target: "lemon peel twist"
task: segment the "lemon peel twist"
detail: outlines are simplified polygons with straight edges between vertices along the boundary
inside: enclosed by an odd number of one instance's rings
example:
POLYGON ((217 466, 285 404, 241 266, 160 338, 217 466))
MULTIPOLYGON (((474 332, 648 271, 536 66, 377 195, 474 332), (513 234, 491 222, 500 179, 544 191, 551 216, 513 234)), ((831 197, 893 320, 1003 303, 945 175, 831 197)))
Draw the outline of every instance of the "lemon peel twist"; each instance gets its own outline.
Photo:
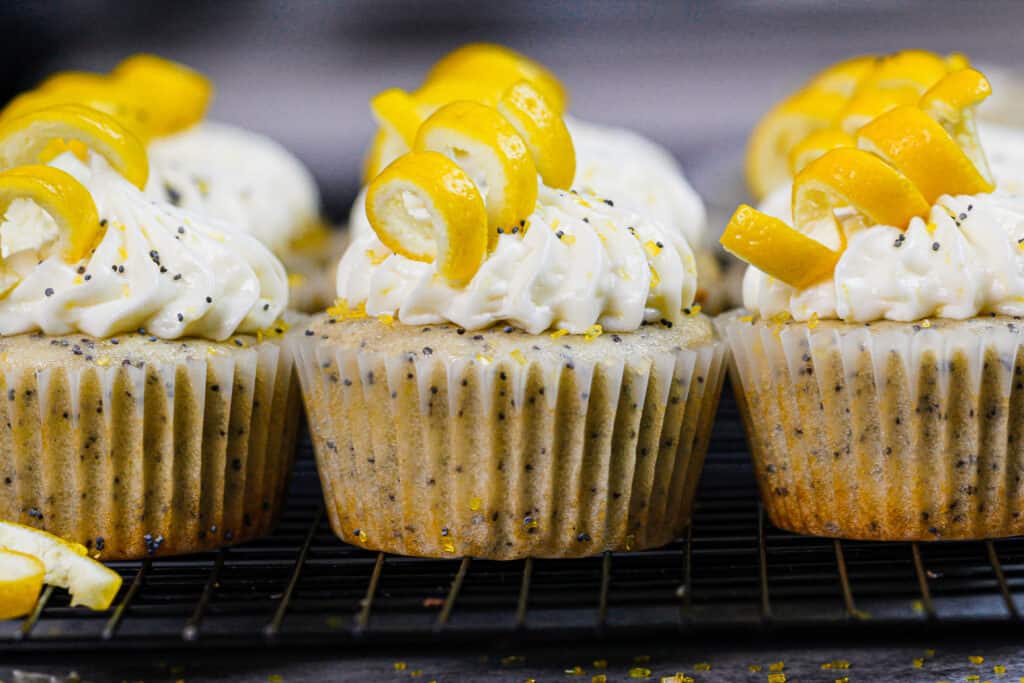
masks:
POLYGON ((488 240, 487 217, 483 199, 474 181, 452 160, 440 153, 429 151, 404 155, 390 165, 369 184, 366 197, 367 216, 379 239, 392 251, 415 261, 436 262, 439 274, 454 283, 465 283, 476 273, 486 254, 488 240))
POLYGON ((14 168, 0 173, 0 216, 4 215, 14 201, 21 199, 31 200, 50 215, 58 227, 59 237, 57 247, 66 263, 74 263, 84 258, 95 243, 102 229, 95 204, 89 191, 72 176, 56 168, 47 166, 35 165, 14 168))
POLYGON ((182 64, 150 54, 136 54, 120 62, 111 73, 111 78, 120 83, 126 84, 156 104, 155 109, 158 115, 153 124, 155 135, 162 136, 178 132, 194 125, 203 119, 214 94, 212 83, 202 74, 182 64))
POLYGON ((71 104, 54 106, 4 121, 0 125, 0 170, 38 162, 47 147, 55 140, 78 141, 107 160, 110 165, 130 182, 140 189, 144 189, 149 173, 148 157, 143 143, 115 119, 99 111, 84 106, 71 104))

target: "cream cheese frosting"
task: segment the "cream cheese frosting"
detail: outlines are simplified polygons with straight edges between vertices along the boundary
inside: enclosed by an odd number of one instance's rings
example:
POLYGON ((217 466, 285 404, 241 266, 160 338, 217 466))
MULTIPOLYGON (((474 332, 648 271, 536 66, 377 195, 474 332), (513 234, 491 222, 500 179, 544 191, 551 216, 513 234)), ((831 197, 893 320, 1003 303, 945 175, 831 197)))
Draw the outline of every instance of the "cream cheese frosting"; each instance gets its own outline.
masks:
POLYGON ((984 313, 1024 315, 1024 197, 998 192, 973 196, 942 196, 932 208, 928 221, 915 217, 905 231, 889 226, 872 226, 849 235, 847 247, 840 258, 832 278, 800 291, 750 266, 743 281, 743 302, 746 309, 765 318, 784 314, 801 321, 817 318, 836 318, 857 323, 878 320, 911 321, 933 316, 963 320, 984 313))
POLYGON ((240 226, 278 254, 285 253, 291 243, 302 235, 318 218, 320 201, 315 181, 307 169, 286 149, 267 137, 225 124, 204 122, 176 135, 154 140, 148 147, 152 175, 145 191, 151 198, 164 201, 240 226))
MULTIPOLYGON (((576 154, 576 173, 573 186, 577 191, 611 199, 618 205, 627 206, 668 228, 681 233, 690 245, 701 247, 705 238, 706 212, 702 200, 688 183, 679 166, 668 151, 651 141, 629 130, 592 124, 567 116, 565 120, 573 140, 576 154)), ((373 233, 365 215, 365 187, 354 202, 349 218, 350 229, 356 237, 373 233)))
POLYGON ((91 255, 79 263, 70 264, 46 246, 57 235, 54 220, 33 203, 20 199, 10 207, 0 228, 4 257, 2 279, 7 292, 0 300, 0 336, 40 330, 53 336, 78 332, 102 338, 142 328, 152 336, 168 340, 188 336, 220 341, 236 333, 254 332, 272 326, 287 305, 287 279, 283 266, 261 243, 233 226, 148 197, 110 168, 102 158, 92 154, 88 164, 65 152, 50 163, 72 175, 90 191, 106 229, 91 255))
POLYGON ((480 329, 503 321, 534 334, 553 328, 581 334, 599 323, 605 331, 632 331, 646 321, 678 322, 693 301, 697 280, 695 260, 686 240, 678 230, 667 229, 640 212, 589 195, 564 192, 541 186, 536 209, 527 221, 526 234, 504 234, 468 285, 453 287, 437 274, 435 264, 412 261, 387 249, 371 230, 358 237, 342 258, 337 274, 337 294, 351 305, 365 304, 366 313, 371 316, 392 315, 405 324, 414 325, 450 322, 466 329, 480 329))

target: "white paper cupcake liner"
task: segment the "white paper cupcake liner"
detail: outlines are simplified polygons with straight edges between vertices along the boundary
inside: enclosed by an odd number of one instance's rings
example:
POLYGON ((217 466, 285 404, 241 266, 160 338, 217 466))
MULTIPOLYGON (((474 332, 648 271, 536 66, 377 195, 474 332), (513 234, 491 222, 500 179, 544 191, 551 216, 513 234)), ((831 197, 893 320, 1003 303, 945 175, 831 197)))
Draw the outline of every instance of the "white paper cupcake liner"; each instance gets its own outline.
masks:
POLYGON ((525 342, 526 351, 496 352, 493 358, 445 352, 441 346, 409 352, 359 351, 360 343, 342 333, 340 340, 297 334, 291 337, 332 528, 342 539, 364 547, 407 555, 441 557, 469 556, 494 559, 588 556, 606 550, 640 549, 666 544, 683 531, 688 522, 724 372, 724 342, 715 341, 691 350, 624 355, 630 335, 622 335, 618 351, 598 360, 585 360, 566 343, 556 358, 525 342))
POLYGON ((113 346, 108 342, 66 338, 36 338, 39 345, 69 346, 94 344, 72 358, 40 358, 39 349, 9 337, 2 357, 0 420, 0 518, 35 526, 84 545, 105 561, 208 550, 254 538, 270 531, 280 511, 293 459, 299 403, 292 362, 280 343, 267 342, 246 348, 196 343, 194 353, 170 350, 175 342, 156 342, 164 348, 147 354, 135 335, 113 346))
POLYGON ((1001 537, 1024 533, 1024 361, 1021 322, 1008 318, 982 318, 965 321, 852 324, 822 322, 817 325, 744 321, 733 313, 719 321, 732 349, 731 373, 747 431, 765 509, 775 525, 797 532, 834 537, 882 540, 927 540, 1001 537))

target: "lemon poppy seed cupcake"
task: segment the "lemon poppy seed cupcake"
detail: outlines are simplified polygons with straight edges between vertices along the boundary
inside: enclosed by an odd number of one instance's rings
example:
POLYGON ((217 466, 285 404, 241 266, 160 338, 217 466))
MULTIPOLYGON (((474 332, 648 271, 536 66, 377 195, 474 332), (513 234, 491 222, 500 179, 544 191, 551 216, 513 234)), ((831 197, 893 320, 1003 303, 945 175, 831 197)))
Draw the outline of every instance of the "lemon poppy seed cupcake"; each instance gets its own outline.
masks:
POLYGON ((663 545, 679 535, 688 523, 723 375, 724 346, 694 300, 697 285, 695 257, 681 232, 607 198, 570 190, 575 170, 569 133, 540 90, 527 85, 530 106, 519 111, 531 120, 519 121, 515 112, 464 100, 442 107, 417 129, 413 152, 398 158, 369 184, 366 202, 370 232, 354 240, 338 267, 338 304, 288 336, 296 361, 332 529, 345 541, 376 550, 428 557, 474 556, 483 558, 570 557, 663 545))
POLYGON ((145 196, 148 159, 141 143, 111 118, 86 107, 57 106, 0 124, 0 166, 0 194, 4 216, 0 231, 5 253, 0 265, 0 384, 3 398, 0 461, 0 519, 30 525, 82 544, 102 559, 127 559, 214 549, 268 533, 279 513, 292 460, 299 408, 291 358, 281 347, 288 284, 283 266, 255 239, 232 226, 145 196), (66 148, 44 165, 16 166, 23 159, 32 162, 58 138, 66 148))
POLYGON ((888 101, 894 86, 920 92, 912 104, 885 105, 850 133, 840 129, 814 133, 796 148, 788 223, 748 207, 739 208, 722 238, 726 248, 751 264, 744 279, 744 310, 719 319, 732 351, 732 371, 765 509, 774 524, 793 531, 825 536, 873 540, 979 539, 1017 535, 1024 531, 1024 491, 1019 473, 1024 355, 1022 350, 1024 201, 990 172, 973 114, 991 90, 982 73, 917 54, 913 63, 934 65, 936 76, 925 80, 898 55, 877 68, 900 65, 884 84, 856 95, 863 103, 888 101))

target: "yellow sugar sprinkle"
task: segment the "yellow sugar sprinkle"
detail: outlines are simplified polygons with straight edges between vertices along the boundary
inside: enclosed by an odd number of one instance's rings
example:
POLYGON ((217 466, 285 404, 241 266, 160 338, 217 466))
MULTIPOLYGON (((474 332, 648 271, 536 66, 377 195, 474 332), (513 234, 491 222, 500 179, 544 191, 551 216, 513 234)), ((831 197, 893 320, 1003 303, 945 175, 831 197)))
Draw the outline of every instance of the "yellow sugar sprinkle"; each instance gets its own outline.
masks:
POLYGON ((298 273, 292 273, 288 274, 287 278, 289 286, 296 287, 304 284, 307 279, 305 275, 298 273))
POLYGON ((752 664, 747 666, 748 671, 752 673, 757 673, 762 671, 762 666, 758 664, 752 664))
POLYGON ((767 683, 786 683, 787 678, 785 673, 779 672, 768 673, 767 683))
POLYGON ((819 322, 818 315, 817 313, 812 313, 807 323, 809 329, 814 329, 818 326, 819 322))
POLYGON ((81 275, 76 275, 72 282, 75 284, 83 284, 84 280, 83 276, 81 275))
POLYGON ((999 664, 1001 665, 995 665, 993 668, 993 672, 997 674, 1005 674, 1006 672, 1006 667, 1007 666, 999 664))
POLYGON ((367 249, 365 253, 372 265, 378 265, 388 258, 389 254, 378 254, 371 249, 367 249))
POLYGON ((583 675, 585 672, 581 666, 577 665, 569 669, 567 669, 564 671, 566 674, 576 676, 583 675))
POLYGON ((706 662, 701 662, 694 665, 694 671, 711 671, 711 665, 706 662))
POLYGON ((606 669, 608 665, 607 660, 603 659, 595 660, 592 664, 594 668, 601 669, 606 669))
MULTIPOLYGON (((776 672, 784 670, 785 666, 784 661, 777 661, 779 662, 769 663, 769 671, 776 672)), ((822 665, 822 668, 831 668, 831 666, 822 665)))
POLYGON ((470 510, 475 511, 479 511, 482 506, 482 502, 481 498, 477 496, 473 496, 469 502, 469 506, 470 510))
POLYGON ((653 288, 657 287, 660 283, 660 276, 657 270, 652 266, 650 266, 651 278, 650 283, 650 287, 653 288))
POLYGON ((128 259, 128 253, 126 247, 122 245, 118 249, 118 254, 121 260, 124 261, 128 259))
POLYGON ((746 315, 748 316, 743 316, 738 319, 742 322, 753 322, 755 316, 751 315, 746 315))
POLYGON ((476 354, 476 360, 485 366, 491 364, 492 360, 489 356, 482 354, 476 354))
POLYGON ((406 670, 407 666, 405 662, 400 661, 394 663, 393 666, 395 671, 402 671, 406 670))
POLYGON ((557 339, 569 334, 568 330, 564 329, 559 329, 549 335, 553 339, 557 339))
POLYGON ((391 326, 394 324, 395 320, 394 316, 389 314, 381 314, 377 316, 378 321, 386 325, 391 326))
POLYGON ((446 538, 442 542, 442 548, 445 552, 450 553, 454 553, 456 550, 454 543, 451 539, 446 538))
POLYGON ((566 244, 571 245, 575 243, 576 239, 575 235, 570 234, 566 233, 561 237, 561 241, 562 241, 566 244))
POLYGON ((592 205, 586 201, 581 198, 577 198, 577 203, 581 206, 585 208, 592 208, 592 205))
POLYGON ((633 662, 639 664, 644 664, 649 663, 651 659, 650 655, 638 655, 633 658, 633 662))
POLYGON ((629 677, 632 679, 646 679, 650 678, 651 674, 651 670, 649 668, 641 667, 634 667, 629 670, 629 677))
POLYGON ((527 365, 527 360, 525 356, 522 351, 518 349, 514 349, 509 355, 515 360, 517 364, 522 365, 527 365))
POLYGON ((102 356, 95 361, 98 366, 105 367, 109 366, 111 363, 110 357, 102 356))
POLYGON ((657 256, 663 250, 663 246, 651 240, 649 240, 644 243, 644 247, 647 252, 652 258, 657 256))
POLYGON ((603 327, 599 324, 594 324, 586 329, 584 332, 584 339, 588 342, 592 341, 603 334, 603 327))
POLYGON ((925 319, 927 320, 923 320, 920 324, 922 328, 930 328, 931 324, 930 320, 925 319))
POLYGON ((984 656, 973 655, 968 657, 968 659, 972 664, 979 665, 984 662, 984 656))
POLYGON ((591 683, 607 683, 607 675, 603 674, 596 674, 591 677, 591 683))
POLYGON ((924 667, 924 659, 920 658, 917 658, 912 661, 914 667, 920 669, 924 667))

